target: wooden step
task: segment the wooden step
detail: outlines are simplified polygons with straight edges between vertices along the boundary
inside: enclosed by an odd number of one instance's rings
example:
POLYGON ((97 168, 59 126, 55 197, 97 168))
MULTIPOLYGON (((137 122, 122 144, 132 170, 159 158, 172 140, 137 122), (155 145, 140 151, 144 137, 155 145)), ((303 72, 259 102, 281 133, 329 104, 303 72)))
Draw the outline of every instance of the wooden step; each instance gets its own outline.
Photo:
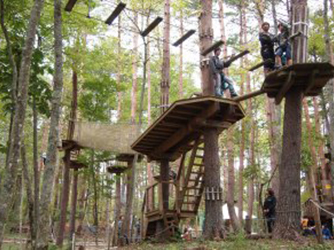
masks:
POLYGON ((189 187, 184 187, 189 190, 190 189, 198 190, 202 189, 196 186, 191 186, 189 187))
POLYGON ((202 175, 205 173, 203 172, 191 172, 191 174, 195 174, 202 175))
POLYGON ((203 180, 195 179, 189 179, 189 181, 198 182, 203 182, 203 180))
POLYGON ((199 158, 203 158, 205 157, 201 155, 197 155, 194 157, 199 158))
POLYGON ((197 166, 203 166, 204 168, 204 164, 195 163, 192 165, 197 166))
POLYGON ((196 202, 187 202, 185 201, 181 204, 194 204, 194 205, 198 203, 196 202))

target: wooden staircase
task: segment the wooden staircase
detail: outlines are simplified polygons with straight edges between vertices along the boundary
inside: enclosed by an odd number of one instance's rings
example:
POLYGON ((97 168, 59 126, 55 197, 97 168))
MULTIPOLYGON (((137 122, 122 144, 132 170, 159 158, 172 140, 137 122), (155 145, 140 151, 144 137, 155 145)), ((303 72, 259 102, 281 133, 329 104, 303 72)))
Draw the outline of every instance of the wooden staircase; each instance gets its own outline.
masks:
POLYGON ((157 182, 146 189, 142 211, 142 237, 145 239, 154 237, 158 237, 159 233, 158 224, 163 224, 163 230, 164 235, 168 234, 169 237, 176 235, 179 223, 181 219, 191 218, 197 215, 197 214, 204 188, 204 146, 202 137, 198 137, 188 145, 190 149, 189 151, 182 155, 176 179, 169 182, 170 188, 170 206, 168 210, 164 210, 162 206, 162 201, 161 192, 162 186, 160 182, 157 182))

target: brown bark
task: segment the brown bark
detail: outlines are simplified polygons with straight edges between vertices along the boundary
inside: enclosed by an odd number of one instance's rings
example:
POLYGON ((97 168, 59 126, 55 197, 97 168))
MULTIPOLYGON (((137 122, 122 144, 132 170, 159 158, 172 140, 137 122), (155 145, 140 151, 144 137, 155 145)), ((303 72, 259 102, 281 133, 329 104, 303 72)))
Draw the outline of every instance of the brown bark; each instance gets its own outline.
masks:
MULTIPOLYGON (((277 207, 277 218, 274 231, 274 237, 294 240, 298 239, 299 234, 301 210, 300 209, 300 182, 301 148, 301 135, 302 97, 303 99, 302 89, 293 86, 286 95, 284 118, 283 139, 281 161, 279 168, 279 173, 280 182, 279 195, 277 207)), ((294 26, 292 33, 300 31, 307 34, 307 28, 305 24, 308 20, 307 4, 307 0, 292 0, 292 16, 293 22, 301 22, 301 24, 294 26)), ((294 63, 302 63, 306 61, 307 53, 307 37, 299 37, 294 40, 293 45, 293 55, 294 63)))
POLYGON ((31 235, 35 238, 32 238, 32 244, 36 244, 37 233, 39 218, 39 195, 40 181, 39 164, 38 159, 39 161, 38 146, 38 117, 36 103, 35 97, 33 97, 33 161, 34 183, 34 231, 31 235))
POLYGON ((23 142, 21 149, 22 169, 24 179, 25 187, 27 194, 28 211, 29 223, 30 230, 31 244, 32 248, 34 247, 36 238, 35 234, 36 232, 35 225, 36 227, 34 209, 35 211, 34 197, 32 189, 31 181, 29 176, 29 172, 27 159, 25 146, 23 142))
POLYGON ((160 101, 161 109, 161 113, 168 109, 169 99, 170 75, 170 21, 170 0, 165 0, 164 11, 164 23, 163 44, 163 55, 162 70, 161 91, 161 97, 160 101))
MULTIPOLYGON (((312 126, 306 99, 303 99, 303 104, 306 121, 307 128, 308 132, 308 144, 311 150, 311 154, 313 162, 313 166, 309 166, 308 172, 310 184, 312 197, 314 201, 318 202, 318 198, 315 179, 315 174, 317 170, 317 158, 316 151, 312 137, 312 126)), ((316 228, 316 233, 317 239, 319 243, 323 243, 322 231, 320 217, 320 212, 318 208, 314 207, 313 211, 314 211, 313 217, 314 217, 316 228)))
MULTIPOLYGON (((319 146, 318 153, 320 159, 321 171, 321 175, 323 180, 327 180, 328 178, 326 171, 326 159, 324 153, 324 149, 325 145, 324 140, 322 140, 319 146)), ((316 133, 320 136, 321 136, 321 127, 320 120, 319 105, 316 97, 314 97, 312 98, 314 110, 315 128, 316 133)))
POLYGON ((79 173, 78 169, 74 169, 73 177, 72 190, 72 198, 71 202, 72 202, 71 206, 70 225, 70 239, 73 240, 73 234, 75 233, 76 229, 76 209, 77 205, 78 187, 78 177, 79 173))
POLYGON ((38 232, 38 249, 45 249, 48 247, 49 227, 48 229, 49 219, 48 217, 50 213, 49 209, 52 195, 52 185, 49 184, 53 182, 54 177, 54 173, 57 166, 57 162, 58 150, 57 146, 59 141, 59 123, 61 111, 61 101, 63 85, 63 73, 62 69, 63 65, 62 52, 62 29, 61 6, 61 0, 54 0, 54 26, 55 48, 55 64, 54 85, 54 89, 52 99, 51 118, 48 142, 47 156, 45 169, 43 178, 40 202, 40 218, 38 232))
MULTIPOLYGON (((122 66, 121 47, 121 16, 123 15, 119 15, 118 18, 118 41, 117 45, 118 57, 118 67, 116 79, 117 85, 119 89, 121 85, 121 78, 122 66)), ((119 91, 117 93, 117 120, 120 120, 121 118, 122 104, 122 93, 123 92, 119 91)))
MULTIPOLYGON (((331 155, 334 156, 334 103, 333 99, 334 91, 334 79, 331 79, 327 84, 324 89, 324 94, 326 101, 329 105, 329 119, 330 123, 329 125, 330 151, 331 155)), ((325 57, 329 62, 333 64, 334 62, 334 57, 332 48, 332 44, 330 38, 330 30, 328 16, 328 1, 324 0, 324 26, 325 30, 324 37, 326 48, 326 52, 325 57)), ((331 168, 332 192, 333 197, 334 195, 334 157, 332 157, 330 163, 331 168)))
MULTIPOLYGON (((137 100, 137 89, 138 85, 137 74, 138 63, 137 62, 138 58, 137 53, 138 55, 138 35, 136 32, 133 36, 133 49, 132 68, 132 81, 131 100, 131 122, 134 124, 136 121, 137 100)), ((137 25, 138 21, 138 14, 135 14, 134 19, 135 25, 137 25)))
POLYGON ((118 233, 119 235, 118 228, 118 223, 121 213, 121 179, 120 174, 118 174, 116 175, 115 194, 115 206, 114 215, 115 219, 114 226, 113 245, 113 246, 117 246, 118 244, 118 233))
POLYGON ((63 177, 62 181, 63 185, 62 185, 61 206, 60 219, 59 221, 57 238, 56 242, 57 246, 62 246, 64 238, 66 221, 67 213, 67 208, 69 199, 70 185, 70 150, 66 150, 65 153, 64 160, 63 177))
MULTIPOLYGON (((204 162, 205 166, 204 171, 204 186, 206 190, 213 188, 221 190, 220 181, 220 165, 218 151, 219 151, 218 142, 218 130, 211 128, 205 128, 204 133, 204 162)), ((224 232, 222 216, 222 200, 205 200, 205 219, 203 236, 208 239, 219 238, 224 238, 224 232)), ((212 0, 201 0, 201 7, 202 9, 200 17, 200 52, 212 45, 213 30, 212 29, 212 0)), ((213 81, 208 65, 202 60, 207 58, 211 55, 207 55, 205 58, 201 58, 201 74, 203 95, 213 95, 214 92, 213 81)))
MULTIPOLYGON (((243 119, 241 122, 241 133, 240 144, 239 161, 240 165, 239 166, 238 187, 239 185, 238 202, 238 216, 240 223, 241 226, 243 222, 243 199, 244 189, 243 178, 244 162, 245 140, 245 122, 243 119)), ((244 21, 245 23, 245 19, 241 9, 240 10, 240 25, 239 42, 243 47, 245 43, 244 39, 245 27, 244 21)), ((240 95, 244 95, 244 90, 245 74, 241 72, 240 95)), ((244 66, 244 58, 240 58, 240 67, 243 68, 244 66)))
POLYGON ((274 234, 273 234, 275 238, 287 238, 293 240, 295 240, 298 234, 300 226, 301 211, 300 210, 300 170, 301 136, 301 113, 302 93, 300 89, 296 88, 289 91, 286 96, 286 103, 285 103, 283 136, 282 159, 282 164, 280 164, 280 176, 279 174, 280 182, 279 190, 280 190, 277 207, 277 220, 275 225, 274 234))
MULTIPOLYGON (((218 133, 216 129, 206 128, 204 132, 204 162, 205 166, 204 183, 205 189, 212 188, 220 188, 220 164, 218 154, 218 133)), ((223 228, 222 211, 222 207, 223 203, 222 200, 205 200, 205 216, 204 229, 203 236, 208 239, 219 238, 223 238, 225 233, 223 228)))
MULTIPOLYGON (((131 239, 131 223, 133 208, 133 203, 135 191, 136 175, 136 164, 138 159, 138 155, 136 153, 132 161, 128 162, 128 166, 132 170, 128 172, 128 178, 127 193, 125 209, 125 213, 124 220, 122 226, 122 234, 120 235, 126 235, 130 241, 131 239)), ((124 238, 122 242, 121 240, 121 245, 125 244, 124 238)))
POLYGON ((230 219, 234 232, 238 232, 241 229, 238 218, 235 212, 234 205, 235 207, 234 200, 234 190, 235 184, 234 163, 234 151, 233 134, 234 130, 232 126, 227 132, 227 140, 228 160, 228 183, 227 196, 226 198, 230 219))
POLYGON ((24 47, 22 52, 22 56, 18 84, 18 93, 21 93, 16 97, 15 110, 15 114, 13 122, 12 141, 8 154, 8 166, 6 170, 3 186, 1 190, 0 201, 0 248, 2 243, 5 224, 6 224, 8 213, 11 201, 19 164, 20 147, 22 139, 23 130, 25 119, 26 110, 28 95, 28 89, 30 74, 29 75, 30 70, 33 47, 35 43, 36 33, 37 27, 44 4, 44 0, 36 0, 32 8, 28 25, 24 47))

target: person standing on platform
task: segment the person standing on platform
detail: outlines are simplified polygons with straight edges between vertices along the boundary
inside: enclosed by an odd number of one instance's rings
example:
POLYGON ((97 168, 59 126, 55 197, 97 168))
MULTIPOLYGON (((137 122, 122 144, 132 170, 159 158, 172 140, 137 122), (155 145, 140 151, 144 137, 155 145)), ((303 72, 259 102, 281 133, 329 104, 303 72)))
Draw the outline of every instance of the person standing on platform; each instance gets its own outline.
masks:
POLYGON ((288 26, 283 24, 284 23, 279 23, 278 28, 280 32, 278 36, 274 38, 274 42, 278 43, 278 47, 275 54, 276 56, 276 68, 279 69, 281 68, 283 64, 289 65, 293 65, 292 64, 291 45, 289 39, 289 28, 288 26), (283 60, 287 62, 283 63, 283 60))
POLYGON ((264 22, 262 25, 262 32, 259 33, 259 38, 261 45, 261 54, 264 64, 264 73, 266 74, 271 71, 275 70, 275 60, 274 43, 273 38, 274 40, 274 35, 269 32, 270 26, 269 22, 264 22))
POLYGON ((224 68, 228 68, 230 65, 230 63, 220 60, 219 57, 221 53, 221 49, 217 47, 214 51, 214 56, 211 57, 210 62, 210 66, 214 75, 215 83, 216 81, 215 90, 215 95, 218 96, 223 96, 224 91, 228 89, 232 98, 236 97, 238 96, 235 90, 233 85, 234 85, 232 80, 225 75, 223 71, 224 68))

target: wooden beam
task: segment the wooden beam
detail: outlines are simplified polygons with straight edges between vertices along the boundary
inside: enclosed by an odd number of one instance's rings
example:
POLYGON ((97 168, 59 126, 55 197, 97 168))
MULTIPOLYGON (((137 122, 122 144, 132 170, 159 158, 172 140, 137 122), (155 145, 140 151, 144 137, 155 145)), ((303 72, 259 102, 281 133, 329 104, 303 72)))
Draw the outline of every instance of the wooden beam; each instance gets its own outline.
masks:
POLYGON ((146 36, 164 19, 158 16, 153 22, 149 24, 149 25, 144 31, 139 34, 142 34, 140 35, 144 37, 146 36))
POLYGON ((215 102, 208 107, 208 108, 204 110, 197 116, 191 119, 187 124, 182 127, 171 136, 154 151, 152 155, 156 154, 160 154, 164 152, 175 145, 180 141, 188 134, 192 131, 193 131, 197 124, 202 122, 206 120, 206 119, 214 114, 218 111, 220 107, 219 103, 215 102))
POLYGON ((121 2, 116 6, 116 8, 114 10, 105 22, 106 24, 111 25, 115 19, 116 19, 126 6, 126 4, 121 2))
POLYGON ((262 89, 261 89, 241 96, 239 96, 235 98, 233 98, 233 100, 238 102, 250 99, 251 98, 255 97, 264 93, 266 92, 262 89))
POLYGON ((66 5, 65 7, 65 11, 70 12, 71 12, 73 8, 77 1, 78 0, 69 0, 66 5))
POLYGON ((196 32, 196 31, 192 29, 193 30, 190 30, 186 33, 179 39, 174 43, 173 42, 173 46, 175 46, 175 47, 181 44, 192 35, 196 32))
POLYGON ((201 54, 202 56, 206 56, 209 53, 213 51, 217 48, 219 48, 222 44, 223 46, 224 42, 223 40, 220 40, 218 41, 210 46, 211 47, 206 48, 201 54))
POLYGON ((224 63, 226 64, 230 64, 239 59, 240 58, 241 58, 251 52, 249 50, 245 50, 240 53, 232 57, 224 63))
POLYGON ((293 84, 294 82, 294 77, 295 73, 294 71, 290 71, 288 77, 287 76, 286 80, 281 88, 275 98, 275 103, 276 105, 280 104, 285 95, 289 90, 293 84))
POLYGON ((309 93, 310 90, 313 89, 314 85, 315 87, 316 81, 316 76, 319 72, 319 70, 318 69, 314 69, 311 74, 311 76, 309 80, 309 82, 304 92, 306 96, 308 92, 309 93))
POLYGON ((247 70, 249 71, 253 71, 259 68, 267 63, 271 63, 273 61, 270 59, 266 59, 268 60, 262 61, 262 62, 257 64, 251 68, 247 70))

